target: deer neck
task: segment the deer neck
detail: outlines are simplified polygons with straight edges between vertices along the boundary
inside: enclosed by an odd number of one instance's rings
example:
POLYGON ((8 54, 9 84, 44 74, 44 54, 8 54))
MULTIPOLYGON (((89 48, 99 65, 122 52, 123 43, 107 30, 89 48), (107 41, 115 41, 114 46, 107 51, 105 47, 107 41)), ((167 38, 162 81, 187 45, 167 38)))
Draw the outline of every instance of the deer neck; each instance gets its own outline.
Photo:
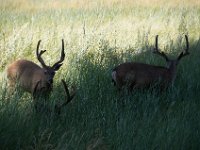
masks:
POLYGON ((173 64, 171 64, 168 68, 171 81, 174 82, 174 81, 176 77, 176 72, 177 66, 173 64))

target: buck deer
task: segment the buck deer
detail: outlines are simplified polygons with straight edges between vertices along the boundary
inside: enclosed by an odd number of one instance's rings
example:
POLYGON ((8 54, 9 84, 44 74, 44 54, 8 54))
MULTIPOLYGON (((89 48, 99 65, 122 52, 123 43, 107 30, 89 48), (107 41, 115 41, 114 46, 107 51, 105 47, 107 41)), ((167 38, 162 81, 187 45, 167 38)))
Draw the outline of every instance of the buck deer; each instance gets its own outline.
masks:
POLYGON ((164 58, 167 63, 167 67, 157 66, 135 62, 129 62, 123 63, 116 67, 112 70, 112 80, 119 90, 125 87, 130 91, 137 88, 141 88, 148 87, 153 84, 158 83, 161 87, 161 89, 168 87, 174 80, 176 76, 176 72, 177 66, 179 62, 183 57, 188 55, 189 54, 188 49, 189 51, 189 44, 187 35, 185 35, 186 45, 186 47, 185 52, 181 52, 179 56, 175 59, 169 59, 165 53, 160 51, 159 52, 158 45, 158 34, 155 39, 155 47, 153 53, 159 55, 164 58))
POLYGON ((37 94, 39 94, 47 96, 49 95, 52 89, 53 83, 53 79, 55 75, 55 72, 59 70, 60 66, 61 67, 65 57, 64 48, 64 41, 62 38, 62 47, 60 60, 56 62, 53 66, 47 66, 44 61, 42 57, 42 55, 47 51, 42 49, 39 53, 39 48, 41 41, 42 40, 39 40, 37 45, 36 54, 38 61, 41 63, 42 67, 38 65, 31 61, 22 59, 23 60, 18 60, 9 65, 7 69, 7 76, 9 84, 12 88, 16 86, 16 84, 18 84, 20 88, 21 88, 30 93, 32 93, 33 97, 35 98, 37 94))

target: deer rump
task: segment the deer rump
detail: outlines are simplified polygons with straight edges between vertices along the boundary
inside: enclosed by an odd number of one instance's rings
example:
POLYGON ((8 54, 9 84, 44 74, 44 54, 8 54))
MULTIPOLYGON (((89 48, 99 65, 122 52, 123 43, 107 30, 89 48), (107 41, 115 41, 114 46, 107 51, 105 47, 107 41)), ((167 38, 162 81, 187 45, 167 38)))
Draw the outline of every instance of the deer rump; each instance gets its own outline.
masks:
POLYGON ((169 73, 169 69, 161 66, 155 66, 147 64, 134 62, 128 62, 121 64, 112 70, 112 77, 114 84, 115 85, 120 89, 124 87, 126 87, 130 90, 132 90, 136 88, 149 88, 149 87, 154 85, 158 85, 162 88, 166 88, 170 83, 172 80, 171 76, 172 77, 169 73))

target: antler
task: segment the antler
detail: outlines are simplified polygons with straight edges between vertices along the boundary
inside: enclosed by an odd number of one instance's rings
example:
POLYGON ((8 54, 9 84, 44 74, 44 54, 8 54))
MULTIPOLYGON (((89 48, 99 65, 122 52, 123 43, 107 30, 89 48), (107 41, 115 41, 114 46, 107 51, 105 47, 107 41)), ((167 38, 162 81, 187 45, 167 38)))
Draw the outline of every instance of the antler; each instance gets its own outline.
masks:
POLYGON ((153 53, 157 54, 165 58, 166 61, 169 61, 169 59, 165 53, 164 52, 160 52, 158 48, 158 35, 156 35, 155 42, 155 47, 153 53))
POLYGON ((64 39, 62 39, 62 47, 60 60, 53 65, 53 68, 56 68, 61 66, 63 64, 61 64, 64 60, 65 59, 64 46, 64 39))
POLYGON ((62 81, 63 85, 65 90, 65 92, 67 96, 66 100, 67 98, 67 100, 58 106, 57 104, 55 107, 56 111, 59 115, 60 114, 61 108, 66 105, 70 102, 71 102, 71 101, 74 97, 76 93, 75 89, 72 93, 72 95, 70 95, 68 87, 65 81, 63 79, 62 81))
POLYGON ((180 58, 183 58, 185 56, 191 54, 188 52, 189 48, 189 44, 188 37, 189 36, 185 35, 186 45, 185 53, 183 52, 181 52, 181 53, 178 57, 177 59, 178 61, 182 59, 180 58))
POLYGON ((47 51, 45 50, 41 50, 39 53, 39 48, 41 41, 42 40, 39 40, 37 46, 36 52, 37 58, 43 67, 46 68, 47 67, 44 61, 41 56, 42 56, 43 53, 47 51))

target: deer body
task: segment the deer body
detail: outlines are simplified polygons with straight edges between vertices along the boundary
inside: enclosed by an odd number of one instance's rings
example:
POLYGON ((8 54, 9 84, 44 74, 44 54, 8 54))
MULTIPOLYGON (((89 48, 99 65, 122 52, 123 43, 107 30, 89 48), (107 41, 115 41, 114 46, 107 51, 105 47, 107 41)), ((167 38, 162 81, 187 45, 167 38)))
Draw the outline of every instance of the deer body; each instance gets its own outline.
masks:
POLYGON ((126 87, 130 90, 132 90, 136 88, 140 88, 149 87, 150 85, 158 83, 162 89, 167 87, 171 84, 172 84, 175 79, 176 75, 176 69, 179 62, 183 57, 189 54, 188 50, 189 48, 188 36, 185 36, 186 42, 186 49, 184 54, 183 52, 177 57, 178 58, 173 60, 168 58, 165 54, 164 52, 160 52, 158 49, 158 36, 156 36, 156 42, 155 46, 154 53, 159 55, 163 57, 166 61, 167 63, 166 67, 158 66, 135 62, 129 62, 123 63, 119 65, 112 70, 112 80, 116 86, 120 89, 124 87, 126 87))
POLYGON ((167 68, 159 66, 155 66, 147 64, 140 63, 134 62, 128 62, 126 63, 120 64, 120 65, 113 69, 112 76, 114 82, 117 86, 118 88, 122 88, 122 87, 127 85, 130 89, 139 88, 148 87, 152 84, 158 82, 163 86, 167 85, 173 81, 175 77, 174 75, 175 73, 172 68, 167 68))

